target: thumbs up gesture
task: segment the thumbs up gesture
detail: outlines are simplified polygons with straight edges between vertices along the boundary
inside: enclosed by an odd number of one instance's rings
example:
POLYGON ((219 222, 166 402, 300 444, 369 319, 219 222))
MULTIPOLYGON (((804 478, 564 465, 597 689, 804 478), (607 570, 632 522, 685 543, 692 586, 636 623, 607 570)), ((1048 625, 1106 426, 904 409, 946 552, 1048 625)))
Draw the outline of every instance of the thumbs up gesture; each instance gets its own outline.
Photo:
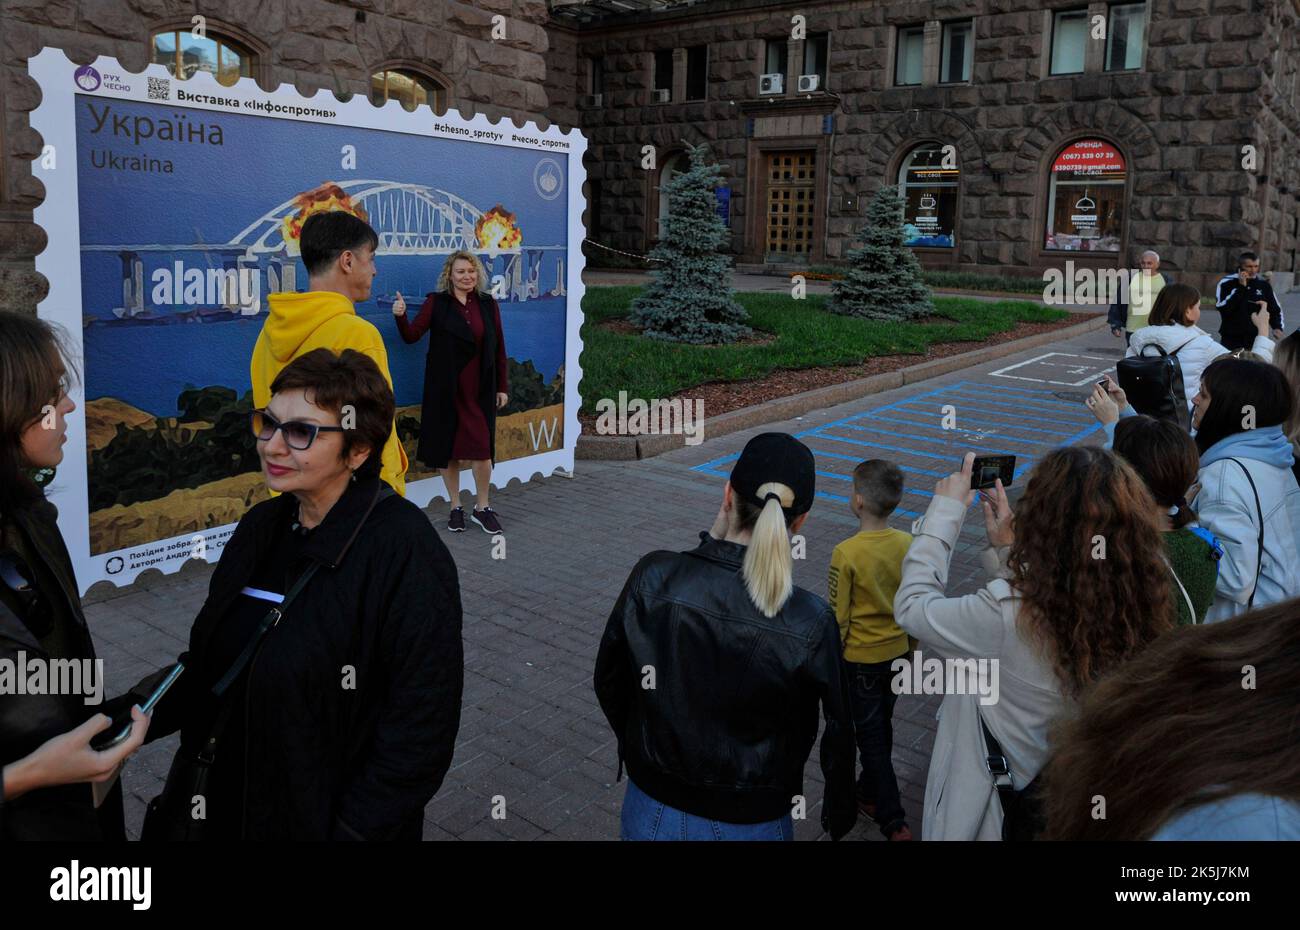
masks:
POLYGON ((393 306, 393 314, 397 317, 404 317, 406 314, 406 305, 404 299, 398 290, 393 306))

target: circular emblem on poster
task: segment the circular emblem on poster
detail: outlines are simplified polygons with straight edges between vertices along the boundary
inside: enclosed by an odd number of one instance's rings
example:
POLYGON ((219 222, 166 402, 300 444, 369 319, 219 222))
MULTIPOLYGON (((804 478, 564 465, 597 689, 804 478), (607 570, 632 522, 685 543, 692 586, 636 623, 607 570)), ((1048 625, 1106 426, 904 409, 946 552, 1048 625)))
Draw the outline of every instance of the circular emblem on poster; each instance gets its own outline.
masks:
POLYGON ((107 560, 105 567, 106 572, 111 575, 121 572, 124 566, 124 560, 118 556, 113 556, 107 560))
POLYGON ((533 178, 535 189, 539 196, 548 201, 557 198, 563 190, 564 182, 562 169, 554 159, 544 158, 538 162, 535 168, 533 178))
POLYGON ((85 65, 74 71, 74 81, 78 87, 85 91, 89 92, 99 89, 101 82, 101 76, 93 66, 85 65))

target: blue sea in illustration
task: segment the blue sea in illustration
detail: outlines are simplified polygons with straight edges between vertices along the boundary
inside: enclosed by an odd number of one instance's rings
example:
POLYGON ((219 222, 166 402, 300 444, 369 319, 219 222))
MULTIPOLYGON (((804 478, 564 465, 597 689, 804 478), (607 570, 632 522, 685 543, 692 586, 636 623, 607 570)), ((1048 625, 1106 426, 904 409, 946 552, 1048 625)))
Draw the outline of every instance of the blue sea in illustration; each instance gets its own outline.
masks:
MULTIPOLYGON (((176 416, 178 394, 188 386, 225 385, 241 395, 250 388, 248 362, 265 316, 210 323, 192 323, 152 326, 96 322, 85 334, 87 398, 114 397, 156 416, 176 416)), ((549 383, 565 360, 565 297, 500 303, 507 353, 518 361, 530 360, 549 383)), ((428 335, 408 346, 398 335, 391 311, 370 301, 357 307, 360 316, 374 324, 383 335, 398 406, 418 404, 421 400, 428 335)), ((423 290, 400 288, 408 300, 408 314, 417 313, 423 290)))

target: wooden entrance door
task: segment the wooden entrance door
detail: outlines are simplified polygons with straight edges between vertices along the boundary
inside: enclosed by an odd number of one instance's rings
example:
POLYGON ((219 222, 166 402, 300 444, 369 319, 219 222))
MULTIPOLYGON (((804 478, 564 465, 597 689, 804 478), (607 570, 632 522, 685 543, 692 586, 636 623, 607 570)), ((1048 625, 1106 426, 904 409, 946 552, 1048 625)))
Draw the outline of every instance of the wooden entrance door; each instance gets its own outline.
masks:
POLYGON ((770 152, 765 155, 764 166, 767 192, 766 261, 807 262, 812 249, 815 212, 816 168, 816 150, 800 151, 770 152))

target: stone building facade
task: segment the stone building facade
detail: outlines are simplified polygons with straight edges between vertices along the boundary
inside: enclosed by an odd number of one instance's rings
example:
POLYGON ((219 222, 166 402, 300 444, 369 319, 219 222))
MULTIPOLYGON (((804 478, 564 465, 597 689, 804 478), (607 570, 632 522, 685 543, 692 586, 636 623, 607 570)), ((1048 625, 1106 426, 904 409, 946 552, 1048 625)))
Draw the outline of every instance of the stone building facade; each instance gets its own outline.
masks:
POLYGON ((27 75, 27 60, 46 46, 60 47, 75 61, 88 62, 100 55, 114 56, 132 71, 144 68, 154 56, 157 38, 173 30, 191 30, 194 15, 205 16, 205 33, 237 52, 238 64, 266 90, 290 82, 306 93, 371 93, 377 73, 392 81, 392 89, 420 87, 425 100, 435 93, 441 106, 521 120, 545 120, 549 9, 545 0, 474 0, 473 4, 441 0, 2 0, 0 10, 0 308, 33 310, 46 293, 46 282, 35 272, 33 257, 45 247, 45 234, 32 223, 32 210, 43 198, 43 185, 32 175, 31 164, 41 151, 41 139, 29 126, 28 113, 40 104, 39 88, 27 75), (492 37, 493 16, 504 16, 504 35, 492 37))
POLYGON ((589 256, 646 252, 654 243, 663 211, 658 186, 683 163, 685 145, 705 142, 729 175, 720 203, 739 263, 780 267, 841 262, 861 225, 865 199, 882 184, 903 182, 915 248, 926 266, 1036 276, 1049 267, 1115 267, 1135 264, 1139 251, 1154 246, 1169 269, 1206 286, 1245 248, 1255 248, 1283 286, 1298 268, 1300 202, 1300 51, 1295 37, 1300 0, 621 0, 24 0, 1 0, 0 22, 0 307, 32 310, 47 291, 33 264, 46 240, 30 218, 44 191, 30 169, 42 143, 27 121, 40 92, 26 74, 27 59, 49 44, 81 62, 105 53, 138 70, 156 56, 158 37, 204 16, 207 32, 237 50, 238 66, 268 89, 289 81, 307 93, 411 93, 413 103, 580 128, 588 137, 589 256), (1076 39, 1100 20, 1127 40, 1076 39), (505 36, 491 36, 496 15, 504 16, 505 36), (818 75, 816 87, 799 85, 810 72, 818 75))
POLYGON ((1283 287, 1296 269, 1300 191, 1297 0, 1149 0, 1135 4, 1090 0, 890 0, 809 3, 774 0, 707 0, 551 27, 552 47, 577 45, 576 69, 552 73, 551 107, 576 98, 579 125, 588 137, 595 241, 617 249, 643 254, 654 243, 661 211, 657 189, 685 145, 704 142, 728 171, 731 244, 739 262, 779 266, 842 261, 861 224, 867 196, 882 184, 905 182, 914 246, 926 267, 1038 276, 1047 267, 1134 267, 1142 249, 1157 248, 1167 269, 1204 288, 1231 266, 1242 249, 1255 249, 1283 287), (800 76, 820 70, 819 86, 800 93, 800 76), (645 145, 655 146, 655 168, 643 168, 645 145), (1111 26, 1112 41, 1096 35, 1097 23, 1111 26), (766 78, 775 72, 784 78, 779 93, 766 78))

